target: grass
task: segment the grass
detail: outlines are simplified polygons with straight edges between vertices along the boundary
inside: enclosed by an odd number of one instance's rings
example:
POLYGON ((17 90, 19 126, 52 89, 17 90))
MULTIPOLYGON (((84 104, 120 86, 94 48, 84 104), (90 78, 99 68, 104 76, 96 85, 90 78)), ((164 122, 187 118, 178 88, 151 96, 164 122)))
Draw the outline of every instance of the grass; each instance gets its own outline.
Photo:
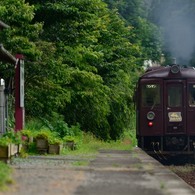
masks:
POLYGON ((165 187, 165 185, 162 181, 160 184, 160 189, 164 189, 165 187))
POLYGON ((90 162, 86 160, 85 161, 83 160, 79 161, 77 161, 72 163, 73 166, 88 166, 90 162))
MULTIPOLYGON (((80 129, 80 128, 76 131, 77 133, 74 132, 74 129, 70 129, 72 130, 72 135, 76 140, 76 150, 71 151, 73 150, 63 149, 63 150, 62 154, 66 155, 68 154, 73 155, 82 154, 80 155, 87 154, 94 154, 98 153, 98 150, 105 149, 124 150, 129 150, 134 146, 137 144, 135 133, 135 122, 131 122, 128 130, 125 130, 125 132, 123 136, 122 136, 120 140, 115 141, 109 140, 111 141, 106 141, 100 140, 94 137, 92 134, 88 133, 83 133, 80 129)), ((42 121, 34 119, 35 120, 29 120, 27 124, 26 123, 26 128, 31 130, 32 132, 37 131, 38 131, 43 128, 44 125, 42 121)), ((135 121, 135 113, 132 113, 132 121, 135 121)), ((58 132, 60 128, 56 128, 55 131, 58 132)))
POLYGON ((88 134, 84 134, 82 138, 80 138, 77 144, 77 149, 72 151, 67 149, 63 150, 62 154, 65 155, 93 155, 97 154, 99 150, 104 149, 123 150, 131 150, 134 145, 135 147, 135 145, 132 141, 132 136, 124 135, 124 136, 121 140, 113 141, 108 141, 106 142, 98 139, 93 136, 94 135, 88 134))
POLYGON ((170 168, 173 172, 178 173, 184 173, 185 174, 186 173, 195 172, 195 165, 194 165, 188 164, 190 165, 182 166, 170 166, 170 168))
POLYGON ((2 191, 6 189, 8 184, 14 183, 13 182, 13 181, 11 177, 12 169, 6 164, 0 161, 0 190, 2 191))
MULTIPOLYGON (((125 136, 120 140, 114 141, 108 141, 106 142, 98 139, 93 136, 94 135, 88 134, 84 134, 82 138, 78 139, 79 142, 76 144, 78 144, 76 150, 72 150, 64 149, 63 148, 62 155, 79 156, 81 157, 81 159, 81 160, 77 162, 73 162, 72 166, 87 166, 90 162, 91 160, 95 158, 95 157, 101 149, 106 150, 104 149, 119 150, 130 150, 135 146, 132 141, 132 137, 127 135, 123 135, 125 136), (82 159, 83 158, 84 156, 84 159, 82 159)), ((118 165, 114 164, 113 165, 114 167, 118 167, 118 165)))

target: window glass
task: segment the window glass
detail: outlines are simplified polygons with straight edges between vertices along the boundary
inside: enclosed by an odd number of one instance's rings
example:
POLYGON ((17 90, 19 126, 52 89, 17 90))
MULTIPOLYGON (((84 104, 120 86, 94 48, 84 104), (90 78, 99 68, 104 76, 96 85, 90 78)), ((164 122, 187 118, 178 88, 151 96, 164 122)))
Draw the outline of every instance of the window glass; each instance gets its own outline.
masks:
POLYGON ((160 85, 158 84, 147 84, 142 86, 142 106, 146 106, 147 108, 147 106, 152 107, 160 105, 160 85))
POLYGON ((190 84, 189 87, 189 106, 191 107, 195 107, 195 84, 190 84))
POLYGON ((181 107, 182 105, 182 85, 178 84, 180 85, 170 85, 168 88, 168 106, 171 107, 181 107))

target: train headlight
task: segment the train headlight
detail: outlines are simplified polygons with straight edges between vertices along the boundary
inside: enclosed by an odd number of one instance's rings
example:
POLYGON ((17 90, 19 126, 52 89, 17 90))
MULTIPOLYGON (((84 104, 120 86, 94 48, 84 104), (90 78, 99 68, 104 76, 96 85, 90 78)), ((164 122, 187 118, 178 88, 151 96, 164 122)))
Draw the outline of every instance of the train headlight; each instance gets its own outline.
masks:
POLYGON ((178 74, 176 73, 180 72, 180 67, 178 65, 173 65, 171 68, 171 72, 174 74, 178 74))
POLYGON ((149 120, 153 120, 155 117, 155 113, 151 111, 150 110, 147 114, 147 119, 149 120))

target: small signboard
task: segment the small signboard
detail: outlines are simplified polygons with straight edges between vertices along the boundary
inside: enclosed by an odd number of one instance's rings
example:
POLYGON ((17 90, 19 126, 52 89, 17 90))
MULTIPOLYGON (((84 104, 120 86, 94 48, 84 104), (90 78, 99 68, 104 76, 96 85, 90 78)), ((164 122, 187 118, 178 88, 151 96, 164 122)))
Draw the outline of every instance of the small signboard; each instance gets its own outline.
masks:
POLYGON ((169 120, 169 122, 181 122, 182 120, 181 112, 169 112, 168 114, 169 120))

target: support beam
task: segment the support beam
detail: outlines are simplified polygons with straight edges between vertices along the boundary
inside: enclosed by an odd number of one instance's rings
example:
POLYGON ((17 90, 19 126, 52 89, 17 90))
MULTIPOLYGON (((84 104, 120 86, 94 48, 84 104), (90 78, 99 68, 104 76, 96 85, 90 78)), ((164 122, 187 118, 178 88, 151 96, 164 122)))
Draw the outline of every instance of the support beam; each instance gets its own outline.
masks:
POLYGON ((0 20, 0 30, 2 30, 6 28, 9 28, 9 26, 0 20))
POLYGON ((4 48, 2 44, 0 44, 0 61, 7 62, 8 63, 15 64, 16 62, 16 58, 13 56, 4 48))

